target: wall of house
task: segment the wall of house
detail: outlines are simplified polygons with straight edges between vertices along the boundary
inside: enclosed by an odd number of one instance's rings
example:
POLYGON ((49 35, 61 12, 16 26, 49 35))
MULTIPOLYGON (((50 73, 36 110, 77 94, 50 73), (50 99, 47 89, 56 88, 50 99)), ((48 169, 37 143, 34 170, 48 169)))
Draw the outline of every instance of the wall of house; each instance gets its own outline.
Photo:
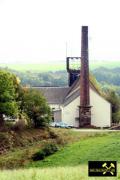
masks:
MULTIPOLYGON (((111 125, 111 104, 103 98, 97 93, 91 89, 90 90, 90 102, 92 107, 91 110, 91 125, 93 125, 97 127, 110 127, 111 125)), ((67 105, 63 107, 62 112, 62 121, 72 125, 76 127, 80 126, 79 125, 79 122, 77 118, 79 117, 79 110, 78 106, 80 105, 80 97, 75 98, 72 102, 67 105)))
POLYGON ((62 121, 67 123, 68 124, 72 125, 76 127, 78 127, 79 123, 78 125, 78 120, 74 120, 79 117, 79 108, 78 107, 80 103, 80 99, 78 96, 77 98, 72 101, 72 102, 67 105, 63 107, 62 114, 62 121))
POLYGON ((57 110, 61 109, 61 105, 59 104, 49 104, 51 109, 57 110))
POLYGON ((91 113, 91 124, 97 127, 110 127, 111 125, 111 104, 98 94, 94 91, 91 88, 90 90, 90 101, 92 106, 91 111, 92 115, 91 113))
POLYGON ((52 112, 52 117, 53 121, 57 122, 62 121, 62 108, 61 104, 49 104, 52 112))
POLYGON ((53 112, 54 116, 54 120, 55 122, 59 122, 62 121, 61 110, 58 110, 53 112))

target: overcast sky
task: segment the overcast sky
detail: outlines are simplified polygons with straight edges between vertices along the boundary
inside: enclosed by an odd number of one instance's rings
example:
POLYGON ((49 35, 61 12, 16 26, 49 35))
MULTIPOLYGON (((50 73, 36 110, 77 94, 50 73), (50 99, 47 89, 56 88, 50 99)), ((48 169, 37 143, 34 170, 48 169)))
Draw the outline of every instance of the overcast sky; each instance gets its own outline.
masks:
POLYGON ((81 30, 82 25, 89 25, 89 49, 90 61, 97 60, 120 60, 120 0, 0 0, 0 63, 11 63, 15 62, 17 63, 22 62, 37 63, 55 61, 64 61, 66 54, 66 42, 67 44, 67 52, 68 56, 80 56, 81 30))

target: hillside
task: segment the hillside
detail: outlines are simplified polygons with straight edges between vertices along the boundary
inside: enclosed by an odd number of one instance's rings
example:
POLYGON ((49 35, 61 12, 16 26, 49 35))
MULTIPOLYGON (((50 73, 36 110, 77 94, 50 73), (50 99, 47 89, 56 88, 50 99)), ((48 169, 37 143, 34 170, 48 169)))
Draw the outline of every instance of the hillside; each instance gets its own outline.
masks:
MULTIPOLYGON (((5 69, 12 72, 17 75, 20 79, 23 86, 68 86, 68 73, 64 70, 54 71, 39 72, 35 71, 19 71, 7 68, 3 68, 5 69)), ((109 89, 115 90, 119 95, 120 93, 120 67, 113 68, 109 68, 110 66, 106 67, 99 67, 95 69, 91 70, 91 72, 90 72, 96 79, 103 90, 106 91, 109 89)), ((34 69, 34 66, 33 67, 34 69)))
POLYGON ((92 73, 96 78, 98 82, 102 83, 106 83, 111 84, 116 86, 120 86, 120 67, 118 67, 111 69, 103 67, 99 67, 99 68, 93 70, 92 73))
MULTIPOLYGON (((57 71, 51 72, 53 71, 43 72, 34 72, 30 71, 24 72, 13 70, 6 68, 5 69, 12 72, 17 75, 20 79, 23 86, 67 86, 68 84, 68 74, 65 70, 63 71, 57 71)), ((119 67, 115 68, 111 68, 99 67, 99 68, 92 70, 91 73, 97 80, 100 84, 100 85, 103 90, 112 89, 118 92, 119 95, 120 93, 120 69, 119 67)))
MULTIPOLYGON (((31 159, 32 155, 38 151, 47 144, 51 143, 55 143, 56 144, 60 147, 64 147, 66 145, 77 141, 81 138, 88 137, 88 134, 86 133, 79 133, 71 131, 64 129, 25 129, 27 130, 20 131, 16 131, 0 132, 0 169, 11 169, 16 168, 23 167, 31 161, 31 159)), ((89 135, 94 134, 96 133, 89 133, 89 135)))
POLYGON ((105 134, 106 133, 100 134, 101 133, 90 135, 89 137, 81 139, 81 140, 77 142, 66 147, 55 154, 49 157, 44 161, 33 162, 28 165, 30 167, 46 167, 69 166, 77 166, 83 164, 87 164, 89 160, 93 161, 98 160, 104 161, 105 160, 117 160, 118 163, 120 163, 120 155, 119 157, 120 151, 120 133, 114 133, 110 132, 105 134), (115 148, 115 153, 114 151, 115 148))
MULTIPOLYGON (((56 153, 46 158, 45 160, 39 161, 34 162, 29 159, 25 165, 24 169, 18 170, 8 171, 10 170, 5 170, 1 172, 0 173, 1 180, 13 180, 11 179, 20 180, 18 179, 25 180, 40 180, 38 179, 47 180, 56 180, 56 176, 58 180, 64 179, 69 180, 77 180, 81 179, 84 180, 88 179, 88 160, 117 160, 118 166, 118 177, 116 178, 110 178, 115 180, 120 179, 120 160, 119 156, 120 152, 120 133, 118 132, 110 132, 106 133, 98 132, 97 133, 93 132, 74 132, 67 130, 62 132, 62 130, 55 129, 57 133, 57 131, 62 134, 66 135, 70 134, 72 135, 70 139, 69 140, 73 137, 74 141, 77 136, 77 142, 73 141, 69 144, 60 150, 56 153)), ((89 178, 92 180, 96 180, 99 178, 89 178)), ((29 151, 27 151, 26 153, 26 157, 27 155, 29 151)), ((104 180, 104 176, 103 178, 100 178, 100 179, 104 180)), ((14 157, 14 159, 18 156, 14 157)), ((108 178, 105 179, 109 179, 109 177, 108 178)))
MULTIPOLYGON (((14 64, 0 64, 0 67, 5 68, 5 67, 11 69, 18 71, 24 72, 26 71, 39 72, 56 71, 61 71, 66 70, 66 59, 65 61, 51 62, 53 61, 46 63, 42 63, 44 62, 37 64, 28 64, 24 63, 23 65, 22 63, 16 64, 18 63, 14 64)), ((90 69, 92 70, 100 67, 111 68, 109 69, 113 68, 120 67, 120 61, 104 61, 106 60, 102 61, 102 60, 100 61, 90 61, 90 69)))
POLYGON ((116 91, 120 96, 120 67, 113 68, 111 69, 103 67, 99 67, 99 68, 93 70, 92 73, 95 77, 96 79, 100 84, 102 89, 107 92, 108 88, 109 89, 116 91))

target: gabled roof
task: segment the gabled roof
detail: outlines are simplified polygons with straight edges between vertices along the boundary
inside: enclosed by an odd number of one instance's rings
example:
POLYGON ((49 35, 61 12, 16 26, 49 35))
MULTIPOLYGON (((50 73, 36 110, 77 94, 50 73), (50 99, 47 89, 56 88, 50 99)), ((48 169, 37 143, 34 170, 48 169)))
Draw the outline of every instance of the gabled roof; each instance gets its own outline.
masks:
MULTIPOLYGON (((71 102, 76 98, 79 96, 80 96, 80 77, 77 78, 77 79, 72 85, 69 89, 69 91, 67 95, 64 100, 64 104, 65 106, 71 102)), ((91 81, 90 79, 90 88, 94 90, 94 91, 100 95, 99 91, 97 90, 91 81)))
MULTIPOLYGON (((33 88, 41 91, 42 93, 46 98, 49 104, 64 104, 65 106, 71 102, 77 97, 80 95, 80 77, 78 77, 76 81, 73 83, 71 87, 31 87, 33 88)), ((94 85, 90 79, 90 88, 94 91, 101 96, 100 92, 98 90, 94 85)))
POLYGON ((64 100, 64 99, 66 96, 69 90, 69 87, 32 87, 32 88, 40 91, 46 98, 48 102, 48 103, 53 104, 63 104, 64 100))
MULTIPOLYGON (((72 85, 69 89, 68 95, 69 93, 70 95, 70 93, 75 91, 76 89, 80 89, 80 77, 77 78, 77 79, 72 85)), ((91 79, 89 80, 90 84, 90 88, 91 88, 97 93, 100 95, 100 93, 93 83, 91 79)))

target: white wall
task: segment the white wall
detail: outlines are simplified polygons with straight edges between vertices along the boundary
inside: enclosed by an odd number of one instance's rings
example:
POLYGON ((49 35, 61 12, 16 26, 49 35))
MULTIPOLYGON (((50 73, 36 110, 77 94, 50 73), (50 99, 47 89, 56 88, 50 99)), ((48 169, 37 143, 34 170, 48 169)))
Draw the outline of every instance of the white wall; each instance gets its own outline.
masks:
POLYGON ((111 104, 102 97, 96 93, 96 92, 91 89, 90 90, 90 101, 92 106, 91 111, 92 114, 91 119, 91 124, 98 127, 110 127, 111 125, 111 104))
POLYGON ((53 109, 57 110, 61 109, 61 105, 59 104, 49 104, 51 109, 55 108, 53 109))
POLYGON ((78 127, 78 123, 76 121, 75 123, 75 118, 78 117, 79 117, 79 108, 78 107, 80 103, 80 97, 77 97, 76 99, 67 105, 68 106, 63 107, 62 114, 62 121, 72 125, 76 127, 78 127))
POLYGON ((54 111, 54 120, 55 122, 59 122, 62 121, 62 115, 61 110, 56 110, 58 111, 54 111))
POLYGON ((62 108, 61 104, 49 104, 52 111, 53 113, 55 123, 56 122, 62 121, 62 108))
MULTIPOLYGON (((94 91, 91 88, 90 90, 90 105, 92 106, 91 111, 91 125, 93 125, 97 127, 110 127, 111 125, 111 104, 108 102, 98 94, 94 91)), ((63 107, 62 112, 62 121, 72 125, 76 127, 78 127, 78 122, 76 121, 75 120, 76 117, 79 117, 79 110, 78 106, 80 105, 80 97, 78 97, 66 106, 63 107)))

